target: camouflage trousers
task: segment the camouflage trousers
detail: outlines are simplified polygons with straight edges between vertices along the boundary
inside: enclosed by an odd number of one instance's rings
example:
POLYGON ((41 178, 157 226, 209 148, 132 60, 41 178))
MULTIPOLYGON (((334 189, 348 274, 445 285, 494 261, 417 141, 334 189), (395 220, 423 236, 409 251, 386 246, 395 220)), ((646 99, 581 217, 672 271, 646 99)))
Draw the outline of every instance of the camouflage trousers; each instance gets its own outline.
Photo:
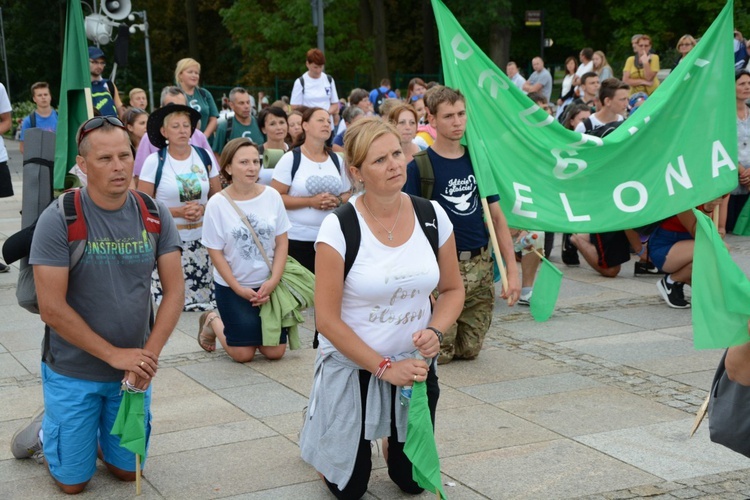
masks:
POLYGON ((493 265, 490 251, 486 250, 482 254, 465 261, 459 261, 459 269, 462 277, 465 290, 465 300, 463 309, 457 321, 445 332, 438 360, 439 364, 449 363, 453 359, 472 359, 478 356, 491 323, 495 294, 493 274, 493 265))

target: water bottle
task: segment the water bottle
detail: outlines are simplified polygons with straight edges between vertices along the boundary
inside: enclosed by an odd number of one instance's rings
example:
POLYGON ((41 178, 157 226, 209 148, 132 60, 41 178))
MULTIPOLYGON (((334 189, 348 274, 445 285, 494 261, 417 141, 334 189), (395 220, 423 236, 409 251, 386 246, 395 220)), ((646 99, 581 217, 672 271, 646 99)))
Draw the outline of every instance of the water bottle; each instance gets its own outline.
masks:
MULTIPOLYGON (((408 407, 412 394, 413 386, 402 386, 400 390, 399 398, 401 406, 408 407)), ((416 359, 424 359, 418 351, 415 356, 416 359)))
POLYGON ((520 252, 531 245, 535 245, 536 241, 534 241, 538 239, 538 234, 535 232, 530 232, 514 244, 514 248, 515 252, 520 252))

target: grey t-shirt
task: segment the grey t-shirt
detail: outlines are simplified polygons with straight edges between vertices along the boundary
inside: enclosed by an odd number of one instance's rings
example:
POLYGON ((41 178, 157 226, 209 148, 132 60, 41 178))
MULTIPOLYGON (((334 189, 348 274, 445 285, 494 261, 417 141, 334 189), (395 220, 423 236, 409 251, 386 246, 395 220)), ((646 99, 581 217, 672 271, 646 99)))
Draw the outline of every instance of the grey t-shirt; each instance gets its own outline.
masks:
POLYGON ((542 84, 541 92, 547 99, 549 101, 551 97, 552 85, 552 78, 548 70, 546 68, 539 72, 533 72, 528 79, 528 83, 533 84, 539 83, 542 84))
MULTIPOLYGON (((67 293, 67 301, 96 333, 117 347, 139 348, 144 345, 149 333, 150 292, 151 276, 156 257, 179 250, 181 242, 170 212, 162 203, 158 202, 161 224, 161 231, 156 252, 151 248, 136 199, 131 194, 121 209, 111 211, 102 209, 95 205, 84 187, 81 198, 87 226, 88 239, 83 257, 70 272, 67 293)), ((54 372, 67 376, 94 381, 120 381, 124 373, 64 340, 55 330, 50 328, 50 343, 45 362, 54 372)), ((70 259, 66 224, 55 201, 40 216, 34 234, 29 261, 33 265, 69 267, 70 259)))

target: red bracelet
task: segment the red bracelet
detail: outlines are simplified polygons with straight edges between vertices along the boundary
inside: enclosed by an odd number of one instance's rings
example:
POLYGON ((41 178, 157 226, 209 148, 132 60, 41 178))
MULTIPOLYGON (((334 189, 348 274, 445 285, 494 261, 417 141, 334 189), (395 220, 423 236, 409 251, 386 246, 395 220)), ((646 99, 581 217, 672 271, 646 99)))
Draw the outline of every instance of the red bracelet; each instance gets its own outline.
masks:
POLYGON ((389 357, 384 357, 384 358, 379 365, 378 369, 375 374, 375 375, 378 379, 382 378, 382 376, 385 372, 391 365, 391 361, 389 357))

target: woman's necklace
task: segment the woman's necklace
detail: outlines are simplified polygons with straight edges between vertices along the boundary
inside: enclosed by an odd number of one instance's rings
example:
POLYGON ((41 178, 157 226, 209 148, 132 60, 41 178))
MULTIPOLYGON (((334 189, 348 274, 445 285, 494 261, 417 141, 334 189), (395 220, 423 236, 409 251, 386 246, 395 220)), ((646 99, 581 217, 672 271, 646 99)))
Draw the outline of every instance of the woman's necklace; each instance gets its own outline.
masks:
MULTIPOLYGON (((322 170, 322 165, 326 160, 323 160, 323 162, 318 162, 318 161, 314 159, 314 157, 304 145, 302 145, 301 148, 302 152, 312 161, 318 164, 319 170, 322 170)), ((326 158, 327 160, 327 155, 326 154, 326 158)))
POLYGON ((387 233, 389 242, 393 240, 393 232, 398 222, 400 215, 403 202, 403 196, 400 195, 400 202, 399 207, 396 218, 392 227, 389 231, 374 215, 367 204, 363 195, 362 200, 365 207, 368 211, 372 217, 387 233))

